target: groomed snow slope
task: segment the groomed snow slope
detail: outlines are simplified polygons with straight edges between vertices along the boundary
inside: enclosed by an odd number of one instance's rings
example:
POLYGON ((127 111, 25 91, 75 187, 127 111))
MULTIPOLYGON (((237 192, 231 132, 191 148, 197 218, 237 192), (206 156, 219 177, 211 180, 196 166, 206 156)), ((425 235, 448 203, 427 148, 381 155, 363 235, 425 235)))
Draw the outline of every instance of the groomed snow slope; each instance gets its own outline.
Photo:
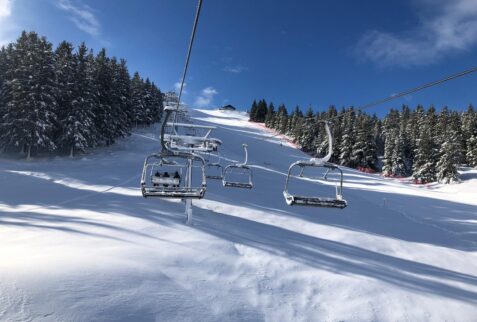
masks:
MULTIPOLYGON (((60 158, 30 162, 0 160, 0 321, 302 321, 477 321, 477 171, 467 171, 465 183, 455 185, 413 186, 399 181, 345 169, 345 196, 350 206, 343 210, 288 207, 282 197, 284 175, 290 163, 306 156, 298 150, 284 144, 255 124, 247 123, 245 115, 236 112, 198 111, 192 113, 197 122, 218 125, 214 135, 223 140, 222 154, 231 160, 242 160, 241 143, 248 143, 251 163, 254 167, 255 186, 253 190, 225 189, 217 181, 209 181, 205 200, 194 201, 194 221, 192 226, 184 225, 183 203, 141 197, 138 184, 144 156, 158 149, 157 128, 144 129, 106 150, 75 160, 60 158)), ((301 181, 318 193, 325 193, 334 187, 301 181)))

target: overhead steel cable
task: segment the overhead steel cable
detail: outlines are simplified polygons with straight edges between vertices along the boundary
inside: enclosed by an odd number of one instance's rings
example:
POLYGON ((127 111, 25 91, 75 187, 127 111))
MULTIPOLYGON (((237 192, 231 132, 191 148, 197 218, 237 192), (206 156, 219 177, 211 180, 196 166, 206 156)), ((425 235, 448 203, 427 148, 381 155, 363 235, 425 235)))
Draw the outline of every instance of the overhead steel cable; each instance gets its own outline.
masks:
MULTIPOLYGON (((475 72, 477 72, 477 66, 448 76, 447 76, 438 80, 427 83, 401 92, 396 94, 391 95, 391 96, 373 101, 358 107, 355 109, 346 111, 331 118, 320 120, 322 122, 331 122, 353 112, 357 111, 361 111, 369 108, 374 107, 393 100, 415 93, 431 87, 439 85, 475 72)), ((284 134, 278 133, 261 140, 269 139, 284 134)))
MULTIPOLYGON (((438 80, 427 83, 401 92, 382 99, 375 100, 363 105, 356 108, 356 112, 357 111, 361 111, 369 108, 374 107, 393 100, 418 92, 431 87, 436 86, 441 84, 464 76, 473 73, 477 71, 477 67, 473 67, 464 71, 453 74, 445 77, 438 80)), ((327 119, 326 121, 330 122, 352 112, 354 112, 355 110, 350 110, 331 118, 327 119)))
POLYGON ((177 110, 179 107, 186 77, 188 69, 190 59, 193 45, 197 28, 200 15, 200 13, 202 5, 202 0, 198 0, 198 3, 195 16, 192 32, 191 36, 187 53, 186 60, 183 72, 179 94, 177 106, 177 110))

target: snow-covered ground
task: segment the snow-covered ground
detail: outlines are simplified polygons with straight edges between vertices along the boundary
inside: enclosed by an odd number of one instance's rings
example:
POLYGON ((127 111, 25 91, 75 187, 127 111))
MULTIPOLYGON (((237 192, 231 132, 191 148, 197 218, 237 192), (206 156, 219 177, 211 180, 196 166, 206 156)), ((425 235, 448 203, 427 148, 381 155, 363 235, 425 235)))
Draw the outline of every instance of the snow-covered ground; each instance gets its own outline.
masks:
MULTIPOLYGON (((59 158, 31 162, 0 159, 0 321, 269 321, 477 321, 477 171, 465 171, 463 183, 452 185, 414 186, 395 180, 345 169, 345 197, 350 205, 345 210, 288 207, 282 197, 285 174, 290 163, 306 156, 278 137, 273 137, 258 125, 247 122, 247 117, 239 112, 197 111, 192 113, 197 122, 218 125, 214 135, 224 141, 221 152, 229 160, 242 160, 242 143, 247 143, 254 172, 254 190, 226 189, 217 181, 209 181, 205 200, 194 201, 193 225, 185 226, 184 206, 181 202, 142 198, 138 186, 144 156, 158 149, 158 127, 139 131, 108 149, 74 160, 59 158)), ((334 188, 327 182, 322 186, 311 180, 297 180, 296 188, 321 194, 332 194, 334 188)))

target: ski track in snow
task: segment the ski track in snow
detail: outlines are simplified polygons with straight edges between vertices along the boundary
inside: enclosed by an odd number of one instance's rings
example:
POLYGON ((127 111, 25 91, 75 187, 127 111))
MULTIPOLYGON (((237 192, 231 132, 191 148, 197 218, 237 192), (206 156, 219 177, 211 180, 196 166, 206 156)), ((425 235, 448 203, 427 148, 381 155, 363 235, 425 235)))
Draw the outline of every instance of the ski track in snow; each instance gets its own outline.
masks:
MULTIPOLYGON (((463 184, 418 186, 345 168, 344 195, 350 205, 345 210, 287 207, 281 194, 289 164, 306 156, 280 137, 248 121, 245 113, 194 109, 191 113, 196 122, 217 125, 213 135, 224 142, 221 151, 223 164, 243 159, 241 144, 248 143, 255 184, 253 190, 224 189, 219 182, 209 181, 205 200, 194 201, 194 217, 192 226, 185 225, 182 202, 142 198, 138 185, 144 157, 160 149, 157 140, 158 126, 138 130, 131 136, 110 147, 74 160, 59 157, 31 162, 0 159, 0 321, 309 321, 477 321, 477 198, 477 169, 465 172, 466 180, 463 184)), ((322 172, 310 173, 312 179, 295 179, 295 189, 333 195, 334 183, 321 180, 322 172)))

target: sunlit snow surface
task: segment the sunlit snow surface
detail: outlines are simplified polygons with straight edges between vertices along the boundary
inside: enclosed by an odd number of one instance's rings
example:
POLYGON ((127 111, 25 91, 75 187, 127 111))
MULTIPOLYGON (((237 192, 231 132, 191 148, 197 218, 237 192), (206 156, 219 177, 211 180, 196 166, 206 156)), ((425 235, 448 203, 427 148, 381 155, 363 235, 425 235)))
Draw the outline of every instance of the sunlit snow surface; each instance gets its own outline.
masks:
MULTIPOLYGON (((182 202, 142 198, 138 187, 144 156, 159 150, 158 127, 142 129, 111 147, 74 160, 67 158, 42 159, 29 162, 0 159, 0 321, 242 321, 371 321, 475 321, 477 316, 477 170, 466 170, 461 184, 420 186, 346 169, 344 194, 350 206, 343 210, 289 207, 283 202, 282 191, 289 164, 305 156, 285 140, 248 121, 244 112, 192 111, 195 122, 218 126, 213 135, 225 142, 221 148, 224 164, 243 159, 242 142, 249 145, 249 163, 254 166, 254 190, 222 188, 220 182, 209 180, 205 200, 195 201, 193 226, 186 226, 182 202)), ((334 184, 322 180, 322 172, 310 172, 311 179, 294 181, 296 191, 322 195, 334 195, 334 184)))

